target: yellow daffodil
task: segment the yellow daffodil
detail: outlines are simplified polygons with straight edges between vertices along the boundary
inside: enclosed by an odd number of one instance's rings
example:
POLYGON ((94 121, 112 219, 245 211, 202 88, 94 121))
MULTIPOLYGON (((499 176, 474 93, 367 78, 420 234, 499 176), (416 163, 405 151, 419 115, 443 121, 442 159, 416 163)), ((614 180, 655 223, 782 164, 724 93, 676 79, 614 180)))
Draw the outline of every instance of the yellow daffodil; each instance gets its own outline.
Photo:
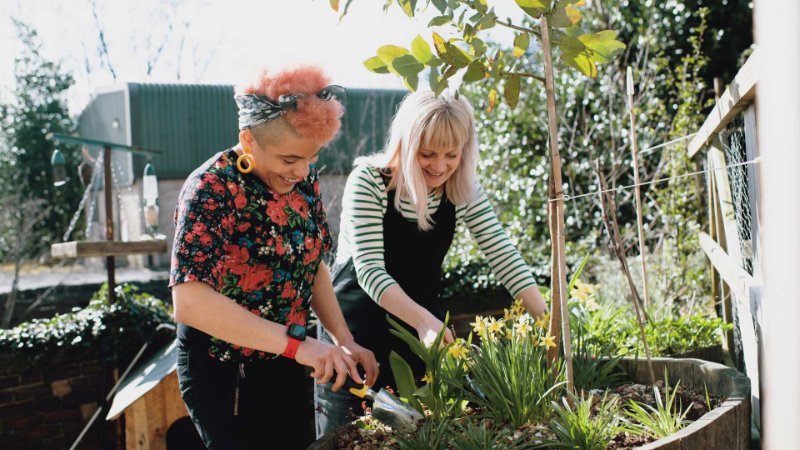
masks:
POLYGON ((458 359, 465 359, 468 353, 468 349, 465 345, 463 340, 458 340, 449 347, 448 352, 453 358, 458 359))
POLYGON ((549 313, 544 315, 540 318, 535 321, 535 326, 541 329, 545 329, 548 327, 549 321, 549 313))
POLYGON ((473 332, 477 334, 479 337, 483 338, 486 334, 487 324, 486 326, 486 321, 482 316, 477 316, 474 322, 470 323, 473 327, 473 332))
POLYGON ((432 374, 429 372, 427 372, 423 377, 421 381, 422 381, 426 383, 430 383, 433 381, 432 378, 432 374))
POLYGON ((493 334, 501 332, 503 330, 505 323, 505 321, 501 319, 499 320, 492 318, 489 324, 488 325, 489 332, 493 334))
POLYGON ((518 336, 523 337, 527 335, 533 331, 533 327, 526 321, 520 321, 516 324, 515 328, 515 332, 516 332, 518 336))
POLYGON ((543 346, 549 348, 556 347, 555 339, 554 336, 546 336, 538 345, 543 346))

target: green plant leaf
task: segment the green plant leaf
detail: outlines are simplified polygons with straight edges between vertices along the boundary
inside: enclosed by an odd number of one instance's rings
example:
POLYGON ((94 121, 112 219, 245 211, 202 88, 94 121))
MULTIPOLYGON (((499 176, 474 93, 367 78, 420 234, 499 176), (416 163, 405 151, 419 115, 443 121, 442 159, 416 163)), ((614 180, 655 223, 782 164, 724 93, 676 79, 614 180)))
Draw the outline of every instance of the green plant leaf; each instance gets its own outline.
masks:
POLYGON ((441 26, 445 25, 449 23, 453 20, 453 16, 451 15, 441 15, 443 16, 438 16, 433 18, 428 24, 428 27, 441 26))
POLYGON ((472 5, 475 9, 482 13, 485 13, 488 9, 488 7, 487 0, 474 0, 473 4, 472 5))
POLYGON ((519 58, 524 55, 525 52, 528 48, 530 43, 530 36, 527 32, 523 32, 516 35, 514 39, 514 45, 513 54, 514 58, 519 58))
POLYGON ((562 51, 562 60, 567 64, 571 66, 587 76, 594 78, 597 76, 597 68, 595 62, 587 52, 574 52, 562 51))
POLYGON ((586 48, 585 44, 577 38, 560 30, 551 29, 550 34, 552 43, 564 52, 571 52, 576 53, 584 51, 586 48))
POLYGON ((546 12, 550 10, 551 0, 515 0, 515 2, 525 13, 534 18, 538 19, 546 12))
POLYGON ((478 21, 474 24, 476 31, 480 31, 492 28, 496 25, 497 16, 493 12, 489 12, 481 17, 478 21))
POLYGON ((439 57, 446 63, 459 68, 466 67, 471 62, 472 57, 465 52, 460 48, 448 42, 437 33, 433 32, 434 47, 436 50, 439 57))
POLYGON ((412 42, 411 48, 411 52, 418 61, 423 64, 428 64, 433 56, 432 52, 428 43, 419 35, 417 35, 412 42))
POLYGON ((363 62, 364 67, 372 72, 382 74, 390 73, 388 67, 378 56, 375 56, 368 59, 363 62))
POLYGON ((400 396, 407 401, 409 404, 420 412, 423 411, 418 401, 414 396, 414 392, 417 390, 412 370, 408 363, 398 354, 392 350, 389 356, 390 364, 400 396))
POLYGON ((560 0, 556 5, 549 19, 549 25, 554 28, 566 28, 577 24, 581 19, 581 14, 574 4, 581 4, 585 2, 577 2, 574 0, 560 0))
POLYGON ((419 77, 418 74, 409 74, 402 77, 403 82, 407 89, 413 92, 417 90, 419 81, 419 77))
POLYGON ((417 60, 412 54, 406 54, 396 58, 392 61, 391 68, 396 73, 405 78, 419 73, 424 69, 424 65, 417 60))
POLYGON ((519 98, 520 88, 520 77, 517 75, 509 75, 505 80, 503 91, 504 97, 507 103, 512 110, 516 107, 519 98))
POLYGON ((578 36, 578 40, 583 43, 586 47, 592 51, 595 61, 602 63, 607 63, 616 55, 626 48, 625 44, 617 40, 617 32, 612 30, 606 30, 595 33, 591 33, 578 36))
POLYGON ((481 61, 476 60, 470 63, 464 76, 463 81, 468 83, 478 81, 484 79, 487 75, 486 69, 481 61))
POLYGON ((427 351, 423 344, 419 340, 417 336, 413 335, 403 326, 387 315, 387 320, 392 328, 388 331, 410 346, 408 347, 425 362, 427 358, 427 351))
POLYGON ((487 49, 486 44, 480 38, 474 37, 470 42, 471 50, 472 48, 472 53, 474 57, 478 58, 484 55, 487 49))
POLYGON ((416 0, 397 0, 397 3, 403 11, 408 17, 414 17, 415 10, 416 6, 416 0))
POLYGON ((446 12, 447 8, 447 0, 431 0, 431 2, 438 11, 443 14, 446 12))

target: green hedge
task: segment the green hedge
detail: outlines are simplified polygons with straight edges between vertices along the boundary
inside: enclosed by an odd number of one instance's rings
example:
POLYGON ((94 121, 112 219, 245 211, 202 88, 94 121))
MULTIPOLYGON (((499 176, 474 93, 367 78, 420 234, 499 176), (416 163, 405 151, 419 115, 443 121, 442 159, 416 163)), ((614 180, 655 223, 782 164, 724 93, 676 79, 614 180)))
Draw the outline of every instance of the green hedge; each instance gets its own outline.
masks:
POLYGON ((48 319, 36 319, 21 324, 14 328, 0 331, 0 353, 13 355, 12 365, 41 367, 56 364, 60 361, 73 360, 93 355, 113 362, 126 361, 152 334, 160 323, 172 323, 170 307, 163 301, 147 293, 139 293, 135 286, 123 285, 116 288, 116 302, 110 306, 107 299, 107 288, 105 284, 93 296, 86 308, 76 308, 70 313, 57 315, 48 319))

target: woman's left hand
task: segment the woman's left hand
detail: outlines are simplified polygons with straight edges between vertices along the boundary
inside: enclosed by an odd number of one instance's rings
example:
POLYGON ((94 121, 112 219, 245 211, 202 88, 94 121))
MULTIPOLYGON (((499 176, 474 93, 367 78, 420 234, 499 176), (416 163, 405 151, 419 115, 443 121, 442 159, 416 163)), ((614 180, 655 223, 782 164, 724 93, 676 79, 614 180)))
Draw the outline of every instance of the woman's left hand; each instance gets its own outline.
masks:
POLYGON ((377 379, 379 371, 379 367, 373 352, 361 346, 351 339, 349 342, 340 343, 340 347, 359 365, 365 370, 364 378, 366 386, 373 387, 377 379))

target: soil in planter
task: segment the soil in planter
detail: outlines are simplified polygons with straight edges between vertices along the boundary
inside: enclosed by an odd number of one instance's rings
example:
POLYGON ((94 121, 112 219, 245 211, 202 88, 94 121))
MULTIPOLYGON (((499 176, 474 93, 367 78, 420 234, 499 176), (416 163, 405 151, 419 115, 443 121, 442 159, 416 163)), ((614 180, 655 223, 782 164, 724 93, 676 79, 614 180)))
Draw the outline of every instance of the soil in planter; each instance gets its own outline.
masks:
MULTIPOLYGON (((367 415, 354 421, 337 431, 333 438, 336 448, 342 450, 371 450, 396 448, 397 440, 397 433, 367 415)), ((709 412, 708 403, 712 410, 725 400, 707 393, 703 390, 685 388, 681 385, 674 391, 677 405, 691 405, 685 418, 693 422, 709 412)), ((656 403, 652 386, 632 383, 628 383, 609 390, 609 396, 619 396, 619 405, 627 405, 629 400, 655 407, 656 403)), ((545 424, 529 423, 513 431, 510 436, 513 439, 524 437, 527 443, 536 444, 545 441, 555 441, 556 437, 545 424)), ((628 433, 619 433, 609 444, 607 449, 618 450, 635 448, 654 441, 652 437, 635 435, 628 433)), ((480 410, 468 409, 464 417, 454 420, 469 420, 480 421, 480 410)), ((602 397, 603 391, 597 390, 592 392, 598 400, 602 397)), ((663 397, 663 382, 658 381, 657 385, 663 397)))

